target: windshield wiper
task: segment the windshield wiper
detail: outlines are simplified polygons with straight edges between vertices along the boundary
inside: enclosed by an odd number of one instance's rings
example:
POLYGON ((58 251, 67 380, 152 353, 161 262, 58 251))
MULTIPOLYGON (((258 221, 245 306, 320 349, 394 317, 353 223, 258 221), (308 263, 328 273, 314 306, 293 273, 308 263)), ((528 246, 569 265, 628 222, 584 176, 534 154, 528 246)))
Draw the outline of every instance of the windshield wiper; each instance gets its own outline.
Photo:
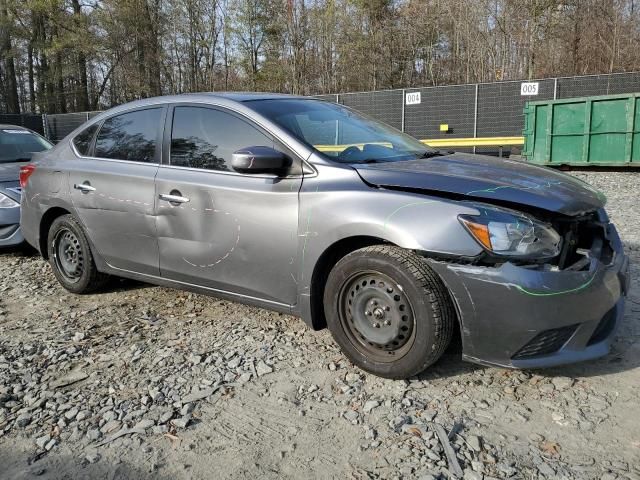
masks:
POLYGON ((382 163, 392 161, 384 158, 368 158, 364 159, 350 162, 347 163, 359 164, 363 164, 382 163))
POLYGON ((421 155, 417 158, 424 159, 431 158, 439 156, 445 156, 446 154, 438 150, 427 150, 421 155))
MULTIPOLYGON (((402 161, 397 158, 401 156, 393 157, 387 157, 367 158, 355 161, 348 163, 361 164, 384 163, 398 161, 402 161)), ((416 158, 423 159, 446 155, 448 154, 441 151, 435 150, 428 150, 421 154, 416 158)), ((406 158, 402 160, 408 160, 411 158, 406 158)), ((407 153, 406 155, 412 155, 407 153)))

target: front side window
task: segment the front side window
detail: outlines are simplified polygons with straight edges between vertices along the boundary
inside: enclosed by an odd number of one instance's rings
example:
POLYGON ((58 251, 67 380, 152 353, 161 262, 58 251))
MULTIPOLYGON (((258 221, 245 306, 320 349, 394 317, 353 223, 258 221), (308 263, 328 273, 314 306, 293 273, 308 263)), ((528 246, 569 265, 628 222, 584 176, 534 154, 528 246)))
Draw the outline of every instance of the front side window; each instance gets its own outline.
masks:
POLYGON ((89 151, 94 135, 97 130, 99 124, 96 123, 86 128, 78 134, 73 138, 73 143, 75 147, 80 155, 87 156, 89 155, 89 151))
POLYGON ((102 125, 96 139, 95 156, 101 158, 133 161, 151 163, 155 162, 155 155, 158 133, 162 116, 162 108, 151 108, 122 114, 106 119, 102 125))
POLYGON ((40 152, 52 148, 51 144, 41 136, 35 134, 28 130, 16 128, 4 128, 0 130, 0 163, 28 161, 31 159, 33 153, 40 152))
POLYGON ((266 146, 273 147, 273 139, 269 137, 245 121, 232 114, 220 110, 203 107, 179 106, 174 109, 171 138, 170 164, 176 166, 222 171, 231 171, 231 159, 233 152, 251 146, 266 146))
POLYGON ((298 139, 334 160, 345 163, 359 163, 401 161, 432 156, 438 153, 414 138, 382 123, 340 105, 319 100, 305 99, 271 99, 248 101, 244 104, 268 118, 287 130, 298 139))

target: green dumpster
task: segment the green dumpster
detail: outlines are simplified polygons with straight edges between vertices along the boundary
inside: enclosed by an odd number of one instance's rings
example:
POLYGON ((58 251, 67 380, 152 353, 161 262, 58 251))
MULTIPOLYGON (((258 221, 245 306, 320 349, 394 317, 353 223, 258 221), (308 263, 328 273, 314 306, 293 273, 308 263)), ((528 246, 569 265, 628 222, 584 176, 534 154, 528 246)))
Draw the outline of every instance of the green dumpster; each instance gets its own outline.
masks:
POLYGON ((546 101, 527 102, 524 110, 525 122, 523 155, 530 162, 548 165, 603 166, 640 166, 640 93, 632 94, 599 96, 546 101))

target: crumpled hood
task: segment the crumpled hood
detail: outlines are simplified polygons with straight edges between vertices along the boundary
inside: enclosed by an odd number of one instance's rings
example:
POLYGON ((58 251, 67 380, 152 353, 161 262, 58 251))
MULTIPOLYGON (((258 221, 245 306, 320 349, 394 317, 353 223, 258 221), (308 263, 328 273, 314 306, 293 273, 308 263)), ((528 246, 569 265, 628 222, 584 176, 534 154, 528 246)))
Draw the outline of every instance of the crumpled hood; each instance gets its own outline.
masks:
POLYGON ((367 183, 382 187, 406 188, 455 194, 489 201, 496 200, 530 206, 567 215, 578 215, 596 210, 604 206, 606 199, 603 194, 576 178, 551 169, 517 161, 485 156, 460 153, 409 161, 352 165, 367 183))

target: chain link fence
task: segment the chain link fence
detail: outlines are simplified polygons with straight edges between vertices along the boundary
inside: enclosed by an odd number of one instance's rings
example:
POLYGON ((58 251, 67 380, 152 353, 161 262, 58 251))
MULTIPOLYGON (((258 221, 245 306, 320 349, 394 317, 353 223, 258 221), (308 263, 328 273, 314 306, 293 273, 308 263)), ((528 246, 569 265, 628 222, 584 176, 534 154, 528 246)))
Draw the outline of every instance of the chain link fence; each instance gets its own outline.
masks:
POLYGON ((56 144, 79 126, 95 116, 101 113, 100 111, 95 111, 93 112, 83 112, 64 114, 53 114, 45 115, 46 136, 56 144))
MULTIPOLYGON (((552 78, 533 80, 537 85, 537 95, 521 95, 522 81, 515 81, 415 88, 323 95, 315 97, 346 105, 382 121, 419 139, 432 139, 462 138, 466 139, 496 137, 521 137, 524 126, 523 108, 528 100, 549 100, 575 97, 640 92, 640 72, 552 78), (406 103, 407 94, 420 93, 420 102, 406 103), (442 125, 448 126, 444 131, 442 125)), ((6 123, 22 124, 42 133, 56 143, 80 125, 100 112, 83 112, 81 113, 17 116, 29 118, 6 123)), ((497 146, 491 147, 470 147, 465 149, 486 153, 498 153, 497 146)), ((1 122, 8 115, 0 115, 1 122)))
POLYGON ((43 136, 45 133, 44 116, 31 114, 0 114, 0 124, 15 125, 25 127, 37 132, 43 136))
MULTIPOLYGON (((522 81, 515 81, 401 89, 395 90, 349 93, 334 95, 321 95, 317 97, 352 107, 421 139, 508 137, 521 137, 524 126, 523 108, 528 100, 550 100, 577 97, 640 92, 640 72, 540 79, 530 81, 537 84, 537 95, 521 95, 522 81), (420 92, 420 104, 406 104, 406 95, 420 92), (441 131, 441 125, 447 125, 446 130, 441 131)), ((474 150, 480 153, 498 153, 497 145, 492 147, 455 148, 459 150, 474 150)))

